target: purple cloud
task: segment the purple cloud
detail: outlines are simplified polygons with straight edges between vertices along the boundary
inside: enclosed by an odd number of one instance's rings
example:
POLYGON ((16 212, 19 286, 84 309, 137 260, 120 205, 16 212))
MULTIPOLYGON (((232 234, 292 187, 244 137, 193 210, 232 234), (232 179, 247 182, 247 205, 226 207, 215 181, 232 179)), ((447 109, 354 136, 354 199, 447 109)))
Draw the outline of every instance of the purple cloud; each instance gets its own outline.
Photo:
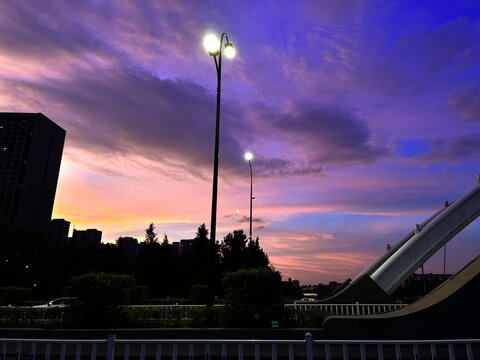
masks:
POLYGON ((388 149, 382 144, 377 144, 372 137, 368 127, 352 111, 327 109, 314 106, 306 106, 297 111, 282 116, 271 126, 293 147, 301 147, 307 154, 309 163, 315 166, 319 164, 328 165, 332 167, 367 164, 375 161, 383 156, 388 155, 388 149))
POLYGON ((476 160, 480 158, 480 137, 473 135, 471 136, 460 136, 455 138, 445 139, 439 139, 429 142, 430 151, 420 155, 414 156, 412 160, 424 163, 457 163, 464 159, 469 159, 476 160))
POLYGON ((449 105, 459 114, 461 121, 465 122, 469 122, 480 121, 480 82, 475 83, 471 83, 464 87, 456 90, 452 93, 449 99, 449 105))

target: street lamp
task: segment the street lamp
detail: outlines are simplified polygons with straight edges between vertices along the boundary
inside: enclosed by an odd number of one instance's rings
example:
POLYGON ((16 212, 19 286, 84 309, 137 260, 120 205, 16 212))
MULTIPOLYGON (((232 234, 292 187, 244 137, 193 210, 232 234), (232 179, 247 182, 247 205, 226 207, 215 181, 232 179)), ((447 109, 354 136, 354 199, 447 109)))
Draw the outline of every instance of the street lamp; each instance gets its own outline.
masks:
POLYGON ((212 199, 211 222, 209 248, 209 257, 207 279, 207 294, 206 307, 213 307, 215 273, 214 265, 215 251, 216 223, 217 201, 218 169, 219 137, 220 115, 221 72, 222 58, 222 44, 225 37, 226 42, 224 46, 225 55, 231 59, 235 54, 235 50, 229 41, 226 33, 222 33, 220 40, 214 35, 207 35, 204 39, 203 45, 207 51, 214 59, 217 75, 217 91, 216 114, 215 146, 214 157, 213 182, 212 199))
POLYGON ((253 176, 251 160, 253 159, 253 154, 249 152, 248 151, 245 155, 245 161, 246 159, 249 163, 251 179, 250 194, 250 220, 249 237, 250 243, 252 240, 252 200, 254 199, 253 194, 253 176))

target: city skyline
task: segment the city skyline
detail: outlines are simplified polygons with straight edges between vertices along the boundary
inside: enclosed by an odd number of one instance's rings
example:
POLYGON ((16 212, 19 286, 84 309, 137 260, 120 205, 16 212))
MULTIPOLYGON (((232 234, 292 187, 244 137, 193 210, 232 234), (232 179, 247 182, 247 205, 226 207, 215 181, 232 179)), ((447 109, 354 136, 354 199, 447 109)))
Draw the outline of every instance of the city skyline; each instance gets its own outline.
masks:
MULTIPOLYGON (((353 277, 419 223, 476 185, 480 167, 480 5, 472 1, 416 4, 398 1, 381 4, 369 1, 239 3, 234 1, 212 1, 200 8, 194 1, 133 4, 113 1, 65 4, 56 0, 40 3, 0 3, 0 110, 6 112, 41 112, 67 131, 53 217, 67 219, 78 229, 97 228, 103 232, 103 241, 112 242, 121 235, 141 239, 149 223, 154 222, 160 240, 165 232, 171 242, 193 237, 200 224, 210 227, 211 192, 216 80, 214 63, 201 44, 206 33, 227 33, 238 53, 235 59, 223 61, 217 241, 237 228, 248 232, 250 175, 244 152, 253 152, 253 237, 259 236, 260 243, 284 278, 297 278, 302 283, 320 283, 353 277)), ((479 253, 480 226, 478 219, 447 245, 447 273, 455 272, 479 253)), ((443 272, 443 251, 424 267, 426 272, 443 272)))

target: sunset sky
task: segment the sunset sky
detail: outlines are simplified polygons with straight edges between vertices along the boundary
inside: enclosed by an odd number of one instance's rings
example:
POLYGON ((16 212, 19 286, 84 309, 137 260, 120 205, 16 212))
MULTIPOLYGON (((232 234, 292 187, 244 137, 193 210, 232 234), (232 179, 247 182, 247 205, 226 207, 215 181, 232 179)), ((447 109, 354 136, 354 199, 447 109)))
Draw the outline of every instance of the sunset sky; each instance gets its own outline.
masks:
MULTIPOLYGON (((52 1, 5 1, 0 2, 0 112, 42 112, 67 131, 53 217, 68 219, 76 229, 96 228, 103 231, 103 242, 113 242, 120 236, 133 236, 142 241, 148 224, 153 222, 161 239, 165 232, 171 242, 193 237, 200 223, 210 227, 215 119, 216 72, 213 59, 202 47, 204 34, 226 32, 237 51, 235 59, 223 59, 217 240, 236 229, 248 230, 250 175, 244 153, 251 150, 254 176, 254 234, 284 278, 295 277, 304 285, 354 277, 384 251, 439 208, 476 186, 480 169, 480 3, 476 1, 346 1, 229 0, 195 1, 52 1)), ((447 273, 455 272, 480 253, 480 220, 476 220, 447 245, 447 273)), ((443 272, 443 250, 425 265, 425 272, 443 272)))

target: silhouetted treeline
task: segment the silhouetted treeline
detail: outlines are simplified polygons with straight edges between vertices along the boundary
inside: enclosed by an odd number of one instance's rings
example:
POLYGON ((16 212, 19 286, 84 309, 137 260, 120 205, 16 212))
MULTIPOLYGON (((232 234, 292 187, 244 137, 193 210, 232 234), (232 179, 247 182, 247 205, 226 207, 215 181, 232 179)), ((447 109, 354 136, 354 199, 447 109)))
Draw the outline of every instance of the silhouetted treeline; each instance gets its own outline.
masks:
MULTIPOLYGON (((150 224, 145 233, 145 241, 140 243, 136 251, 127 250, 119 240, 116 244, 104 244, 92 245, 86 248, 73 244, 62 246, 52 243, 49 237, 31 228, 21 228, 0 224, 0 287, 10 286, 32 288, 32 298, 47 299, 61 296, 68 281, 71 277, 93 272, 102 272, 114 274, 133 274, 137 284, 146 286, 149 290, 149 297, 189 297, 192 290, 206 284, 207 276, 209 240, 208 233, 204 223, 199 227, 190 248, 178 254, 178 250, 168 240, 166 234, 160 242, 156 236, 154 224, 150 224)), ((242 269, 255 268, 269 268, 270 264, 267 254, 260 247, 258 239, 249 241, 243 230, 235 230, 224 238, 222 242, 216 242, 216 271, 217 295, 223 295, 222 280, 228 273, 242 269)))

